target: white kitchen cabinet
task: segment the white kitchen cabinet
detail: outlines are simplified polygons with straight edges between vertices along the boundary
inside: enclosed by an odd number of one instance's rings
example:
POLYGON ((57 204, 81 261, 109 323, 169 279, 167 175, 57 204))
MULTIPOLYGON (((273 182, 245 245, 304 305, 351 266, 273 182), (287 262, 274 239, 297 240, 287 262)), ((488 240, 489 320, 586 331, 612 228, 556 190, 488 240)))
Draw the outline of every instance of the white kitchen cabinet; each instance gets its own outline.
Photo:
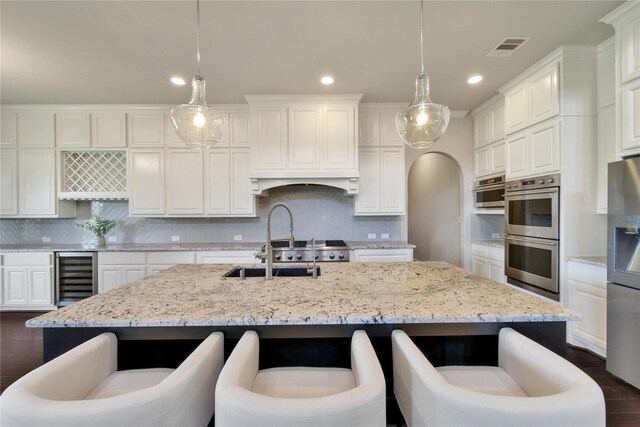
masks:
POLYGON ((239 250, 220 250, 218 251, 202 251, 196 252, 196 264, 253 264, 257 262, 255 256, 257 251, 239 250))
POLYGON ((622 123, 621 132, 621 150, 619 155, 626 156, 640 153, 640 77, 632 82, 624 84, 621 89, 621 111, 620 111, 622 123))
POLYGON ((598 168, 597 209, 597 213, 606 214, 608 209, 607 202, 608 180, 608 163, 615 161, 615 137, 616 133, 615 124, 615 105, 611 105, 599 111, 598 118, 598 145, 597 164, 598 168))
POLYGON ((165 270, 178 264, 193 264, 195 261, 195 252, 189 251, 163 251, 159 252, 146 252, 146 276, 165 270))
POLYGON ((17 159, 17 150, 13 149, 0 149, 0 215, 18 215, 18 206, 17 159))
POLYGON ((506 172, 505 171, 505 140, 500 140, 490 145, 475 150, 474 156, 475 158, 475 177, 482 177, 506 172))
POLYGON ((355 197, 355 215, 403 215, 406 211, 406 194, 404 155, 404 147, 367 147, 359 149, 360 174, 360 191, 355 197))
POLYGON ((53 112, 43 111, 36 111, 32 112, 24 111, 17 114, 17 139, 19 148, 54 148, 55 144, 55 116, 53 112))
POLYGON ((359 114, 359 147, 380 146, 380 111, 365 109, 361 107, 359 114))
POLYGON ((205 180, 204 184, 205 198, 205 214, 214 216, 219 215, 226 215, 230 213, 230 170, 229 149, 212 149, 205 153, 205 180))
POLYGON ((359 118, 358 127, 359 133, 358 147, 403 146, 403 143, 397 131, 395 119, 398 112, 406 108, 407 104, 360 104, 359 111, 359 118))
POLYGON ((229 158, 230 162, 230 215, 235 216, 255 216, 256 212, 256 201, 251 189, 251 183, 249 178, 250 168, 250 153, 249 149, 231 149, 229 158))
POLYGON ((55 161, 55 151, 48 149, 31 149, 18 151, 18 170, 19 206, 19 213, 24 215, 37 216, 52 216, 56 214, 55 161))
POLYGON ((599 110, 615 104, 616 99, 615 76, 615 37, 612 37, 598 45, 597 58, 597 102, 599 110))
POLYGON ((475 176, 479 178, 496 174, 504 173, 505 169, 505 130, 504 117, 505 101, 503 95, 499 94, 475 109, 471 113, 474 120, 474 144, 475 150, 474 154, 475 172, 475 176))
POLYGON ((313 106, 293 106, 288 109, 288 120, 289 168, 305 170, 310 169, 319 169, 321 164, 321 152, 323 133, 323 112, 321 107, 313 106))
POLYGON ((404 143, 400 137, 396 127, 396 117, 398 113, 406 108, 406 104, 401 104, 395 105, 391 104, 381 109, 380 114, 380 146, 403 146, 404 143))
POLYGON ((165 154, 164 150, 135 150, 131 149, 129 153, 128 184, 129 186, 129 214, 132 216, 162 216, 165 212, 165 164, 164 160, 165 154))
POLYGON ((472 256, 472 271, 473 273, 483 277, 487 277, 486 268, 486 260, 478 257, 472 256))
POLYGON ((507 161, 506 172, 506 180, 559 172, 560 168, 560 133, 561 119, 555 119, 537 125, 520 133, 509 136, 506 141, 506 157, 507 161))
POLYGON ((475 162, 475 176, 480 177, 485 176, 491 174, 491 160, 490 155, 491 155, 489 147, 482 147, 484 148, 477 149, 474 154, 475 162))
POLYGON ((413 262, 413 248, 403 248, 391 249, 385 248, 383 249, 354 249, 350 250, 350 262, 413 262))
POLYGON ((229 129, 230 131, 229 146, 238 148, 242 147, 247 149, 249 146, 249 116, 248 112, 231 112, 229 115, 229 129))
POLYGON ((163 111, 151 110, 147 111, 141 110, 136 110, 127 113, 127 121, 128 143, 129 147, 135 148, 156 147, 164 147, 166 135, 166 113, 163 111))
POLYGON ((322 166, 324 170, 352 170, 356 168, 356 139, 355 120, 356 108, 349 106, 329 106, 323 108, 323 124, 324 128, 323 137, 323 145, 324 149, 322 166))
POLYGON ((504 256, 504 247, 491 245, 480 243, 471 243, 471 262, 472 272, 482 277, 490 279, 500 283, 506 283, 507 279, 505 275, 504 256))
POLYGON ((16 253, 4 253, 0 255, 2 259, 2 299, 1 306, 2 310, 47 310, 55 308, 53 298, 53 252, 24 253, 14 252, 16 253))
POLYGON ((285 169, 287 164, 288 145, 287 140, 287 109, 280 107, 259 106, 251 108, 250 118, 251 122, 250 126, 253 161, 253 168, 257 171, 281 171, 285 169))
POLYGON ((606 288, 607 284, 606 273, 606 266, 586 264, 570 260, 567 264, 568 272, 568 308, 584 316, 581 321, 569 322, 568 329, 568 343, 586 348, 601 355, 606 357, 606 332, 607 326, 606 305, 606 288))
POLYGON ((616 31, 620 33, 620 58, 621 83, 631 82, 632 80, 640 78, 640 7, 636 2, 636 7, 627 14, 621 22, 616 31))
POLYGON ((56 113, 56 147, 66 149, 91 148, 91 122, 90 113, 86 112, 66 111, 60 111, 56 113))
POLYGON ((98 252, 98 292, 103 293, 121 286, 128 283, 144 278, 146 275, 146 252, 98 252))
POLYGON ((91 113, 91 138, 92 147, 98 149, 107 149, 112 148, 119 149, 126 148, 127 144, 126 133, 126 113, 117 111, 96 111, 91 113))
POLYGON ((203 155, 202 151, 189 149, 183 150, 172 149, 166 151, 166 178, 167 214, 172 215, 199 215, 204 213, 204 184, 203 155))
POLYGON ((13 112, 7 112, 3 111, 0 115, 0 148, 17 148, 17 113, 13 112))
POLYGON ((514 86, 505 92, 505 124, 507 134, 513 133, 556 116, 560 113, 559 61, 555 61, 535 71, 528 78, 514 86))
POLYGON ((486 145, 491 142, 491 129, 492 123, 491 114, 491 110, 487 109, 478 113, 474 118, 474 138, 475 142, 474 144, 476 148, 482 147, 486 145))

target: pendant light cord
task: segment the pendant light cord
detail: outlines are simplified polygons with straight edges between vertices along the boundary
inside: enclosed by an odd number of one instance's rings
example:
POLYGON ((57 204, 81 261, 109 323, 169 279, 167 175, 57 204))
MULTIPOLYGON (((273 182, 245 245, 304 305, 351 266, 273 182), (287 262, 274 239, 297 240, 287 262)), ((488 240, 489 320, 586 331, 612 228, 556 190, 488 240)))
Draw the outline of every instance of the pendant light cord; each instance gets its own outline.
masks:
POLYGON ((423 36, 423 23, 424 17, 423 8, 424 0, 421 0, 421 21, 420 36, 421 34, 420 41, 421 65, 421 74, 425 74, 424 67, 424 57, 423 36))
POLYGON ((201 76, 200 69, 200 2, 201 1, 197 0, 197 38, 196 42, 197 52, 196 58, 197 56, 197 74, 201 76))

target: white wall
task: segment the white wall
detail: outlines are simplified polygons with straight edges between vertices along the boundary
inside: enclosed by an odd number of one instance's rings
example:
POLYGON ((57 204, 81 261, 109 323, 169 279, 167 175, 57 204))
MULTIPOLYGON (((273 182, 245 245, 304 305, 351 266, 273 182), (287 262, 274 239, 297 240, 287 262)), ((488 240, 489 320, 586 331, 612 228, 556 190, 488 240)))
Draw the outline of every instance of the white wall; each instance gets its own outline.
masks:
MULTIPOLYGON (((464 118, 456 119, 452 118, 448 128, 442 137, 431 148, 419 150, 406 148, 406 167, 407 181, 410 169, 415 160, 423 154, 429 152, 435 152, 445 154, 454 159, 460 166, 462 177, 462 189, 461 200, 462 204, 461 233, 461 242, 463 266, 466 270, 471 268, 470 252, 471 232, 470 221, 473 214, 473 198, 472 193, 474 174, 473 123, 472 116, 468 115, 464 118)), ((404 238, 408 240, 408 219, 404 216, 404 238)))
POLYGON ((415 160, 409 173, 408 184, 408 233, 409 241, 416 245, 413 258, 423 261, 431 260, 448 262, 454 265, 461 266, 461 242, 460 235, 461 229, 459 220, 461 209, 461 180, 462 174, 458 163, 447 155, 436 153, 426 153, 415 160))

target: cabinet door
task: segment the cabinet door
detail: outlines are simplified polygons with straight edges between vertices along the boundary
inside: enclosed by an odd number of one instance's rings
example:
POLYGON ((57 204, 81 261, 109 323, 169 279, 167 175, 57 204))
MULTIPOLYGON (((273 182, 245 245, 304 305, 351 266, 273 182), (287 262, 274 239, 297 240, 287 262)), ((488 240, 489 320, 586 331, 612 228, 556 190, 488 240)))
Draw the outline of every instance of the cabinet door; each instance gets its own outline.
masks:
POLYGON ((499 141, 493 144, 489 147, 490 151, 491 163, 490 173, 494 174, 506 171, 505 170, 505 140, 499 141))
POLYGON ((380 146, 380 113, 375 111, 360 111, 359 118, 359 142, 358 140, 359 147, 374 146, 380 146))
POLYGON ((320 168, 320 148, 322 141, 322 109, 317 107, 294 106, 290 108, 288 112, 289 138, 289 168, 301 170, 316 170, 320 168))
POLYGON ((78 148, 88 148, 91 146, 90 117, 90 113, 74 112, 60 112, 56 114, 56 146, 60 148, 67 148, 71 149, 78 148))
POLYGON ((527 126, 529 114, 528 87, 524 82, 521 85, 514 88, 505 94, 505 130, 507 134, 515 132, 527 126))
POLYGON ((615 45, 611 43, 601 50, 598 48, 597 67, 597 94, 598 102, 597 102, 599 109, 615 104, 616 97, 615 76, 615 45))
POLYGON ((530 83, 530 109, 529 124, 533 124, 538 123, 555 116, 559 114, 559 85, 558 81, 559 65, 560 64, 556 63, 540 71, 533 76, 530 83))
POLYGON ((625 85, 621 89, 622 95, 621 110, 622 130, 621 151, 620 155, 625 155, 634 154, 640 152, 640 79, 625 85))
POLYGON ((380 185, 380 148, 361 148, 359 151, 359 164, 360 170, 359 187, 359 191, 355 198, 355 213, 359 214, 376 213, 380 211, 381 200, 380 199, 381 194, 380 185))
POLYGON ((16 148, 17 144, 17 114, 15 113, 2 112, 0 115, 0 148, 16 148))
POLYGON ((492 119, 490 110, 483 110, 475 116, 474 120, 475 140, 475 146, 476 148, 484 146, 491 142, 491 133, 492 119))
POLYGON ((381 213, 388 213, 401 214, 405 213, 405 191, 406 187, 405 178, 405 170, 404 147, 386 147, 381 149, 380 160, 381 196, 380 201, 381 213))
POLYGON ((507 138, 506 143, 506 154, 507 158, 506 173, 506 179, 508 180, 526 175, 528 168, 528 161, 527 138, 523 133, 518 135, 507 138))
POLYGON ((608 208, 607 204, 608 178, 608 163, 615 160, 615 104, 599 111, 598 118, 598 146, 597 159, 598 171, 597 208, 598 213, 606 214, 608 208))
POLYGON ((250 164, 250 155, 248 149, 230 149, 230 213, 240 215, 255 215, 255 196, 252 194, 249 176, 250 164))
POLYGON ((6 266, 4 268, 3 283, 3 305, 26 305, 28 302, 28 269, 24 267, 14 267, 6 266))
POLYGON ((52 267, 32 267, 28 269, 28 304, 35 305, 53 305, 52 290, 52 267))
POLYGON ((98 287, 99 293, 103 293, 119 287, 121 283, 121 268, 118 266, 106 265, 108 266, 98 266, 98 287))
POLYGON ((250 125, 252 152, 255 156, 253 164, 254 168, 260 171, 277 170, 281 170, 286 167, 287 145, 287 108, 277 108, 257 107, 252 109, 250 114, 251 126, 250 125))
POLYGON ((55 150, 28 149, 30 150, 20 150, 18 154, 18 168, 19 212, 22 215, 56 215, 56 207, 55 170, 55 150))
POLYGON ((131 150, 129 154, 129 211, 131 215, 161 215, 165 213, 165 193, 164 150, 131 150))
POLYGON ((25 112, 18 114, 18 145, 22 148, 54 148, 55 144, 54 121, 54 112, 25 112))
POLYGON ((230 147, 249 147, 249 113, 231 113, 229 116, 228 126, 230 131, 230 136, 229 143, 230 147))
POLYGON ((487 272, 487 278, 495 281, 501 283, 506 283, 506 280, 504 264, 494 261, 489 260, 486 264, 487 272))
POLYGON ((478 275, 482 277, 487 277, 486 266, 486 261, 482 258, 476 257, 472 257, 472 269, 473 273, 478 275))
POLYGON ((537 175, 559 171, 560 167, 559 151, 560 129, 560 120, 555 120, 549 123, 545 123, 532 128, 529 137, 531 159, 531 166, 530 175, 537 175))
POLYGON ((492 108, 491 121, 491 136, 492 134, 491 142, 496 141, 501 139, 505 137, 505 123, 504 119, 505 111, 505 104, 503 100, 497 102, 492 108))
POLYGON ((124 285, 143 278, 146 277, 146 265, 128 265, 126 266, 121 266, 122 276, 122 281, 120 285, 124 285))
POLYGON ((95 112, 91 114, 91 124, 92 148, 126 148, 126 114, 123 112, 95 112))
POLYGON ((156 111, 135 111, 127 114, 128 123, 127 125, 129 147, 164 147, 165 143, 165 132, 166 128, 165 117, 165 113, 156 111))
POLYGON ((629 13, 629 17, 619 25, 620 38, 621 72, 621 82, 626 83, 640 77, 640 7, 629 13))
POLYGON ((18 215, 18 200, 17 193, 18 189, 17 182, 18 175, 17 170, 17 150, 13 149, 0 149, 0 215, 18 215))
POLYGON ((607 311, 607 289, 606 268, 571 262, 567 264, 568 270, 568 308, 582 314, 584 318, 579 322, 574 322, 570 330, 573 336, 581 341, 582 346, 587 343, 596 347, 601 350, 606 351, 607 311))
POLYGON ((171 215, 198 215, 204 213, 203 165, 203 156, 202 151, 198 150, 186 149, 188 150, 167 150, 167 173, 166 178, 167 200, 167 213, 171 215))
POLYGON ((403 146, 403 142, 398 133, 395 120, 398 112, 396 111, 383 111, 380 115, 380 145, 385 146, 403 146))
POLYGON ((229 149, 214 149, 205 153, 205 213, 208 215, 226 215, 230 213, 230 170, 229 149))
POLYGON ((355 109, 351 107, 324 107, 324 115, 323 119, 324 127, 323 135, 324 141, 324 150, 323 167, 326 169, 355 169, 355 131, 354 127, 355 119, 355 109))
POLYGON ((491 172, 490 165, 490 147, 486 147, 475 150, 475 173, 476 177, 484 176, 491 172))

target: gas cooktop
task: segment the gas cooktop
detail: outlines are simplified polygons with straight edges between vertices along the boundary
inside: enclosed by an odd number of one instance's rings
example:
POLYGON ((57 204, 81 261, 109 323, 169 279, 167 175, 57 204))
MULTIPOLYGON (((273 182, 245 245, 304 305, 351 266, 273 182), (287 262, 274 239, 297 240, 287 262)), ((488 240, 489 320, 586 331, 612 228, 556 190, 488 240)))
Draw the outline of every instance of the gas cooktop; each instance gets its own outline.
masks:
POLYGON ((319 262, 349 262, 349 252, 348 247, 343 240, 317 240, 315 243, 315 254, 312 253, 313 249, 310 241, 295 240, 293 249, 291 249, 289 240, 277 240, 271 242, 273 249, 273 262, 313 262, 315 255, 315 260, 319 262))

